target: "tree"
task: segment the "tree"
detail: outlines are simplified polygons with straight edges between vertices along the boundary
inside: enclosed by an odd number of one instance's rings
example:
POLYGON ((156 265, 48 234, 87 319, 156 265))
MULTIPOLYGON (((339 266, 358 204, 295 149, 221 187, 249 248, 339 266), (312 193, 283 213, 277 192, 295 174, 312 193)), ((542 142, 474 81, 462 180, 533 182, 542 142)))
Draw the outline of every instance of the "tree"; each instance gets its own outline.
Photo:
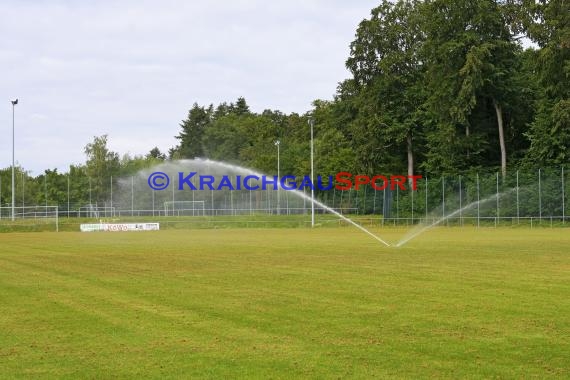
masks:
POLYGON ((205 131, 203 139, 204 152, 206 156, 213 159, 234 162, 239 162, 240 154, 241 150, 246 148, 250 144, 249 142, 253 135, 253 124, 254 116, 248 115, 238 115, 231 113, 227 115, 213 120, 205 131))
POLYGON ((11 203, 11 168, 0 169, 0 208, 11 203))
POLYGON ((95 136, 92 142, 86 145, 84 151, 87 157, 86 170, 90 183, 90 190, 92 194, 91 199, 99 202, 107 200, 111 190, 111 179, 119 172, 119 155, 111 150, 107 147, 108 139, 107 135, 95 136))
POLYGON ((41 205, 47 204, 52 205, 67 204, 67 177, 63 174, 58 173, 56 169, 51 170, 47 168, 44 173, 38 176, 34 179, 38 190, 36 196, 36 204, 41 205))
MULTIPOLYGON (((438 129, 432 136, 431 141, 433 148, 428 155, 428 166, 435 171, 447 171, 469 166, 474 154, 472 147, 477 148, 481 140, 481 135, 472 138, 472 126, 474 120, 483 120, 482 116, 474 115, 475 111, 495 114, 498 143, 500 150, 500 165, 502 173, 506 176, 507 160, 507 149, 505 139, 505 126, 504 113, 515 90, 512 82, 517 52, 519 48, 509 30, 499 6, 494 0, 483 0, 468 2, 457 0, 432 0, 426 2, 423 8, 424 31, 426 32, 426 41, 423 54, 427 67, 427 85, 432 93, 428 103, 430 111, 435 118, 438 129), (452 161, 444 157, 450 154, 460 154, 462 151, 464 158, 454 156, 452 161), (465 133, 463 138, 457 136, 457 129, 462 129, 465 133)), ((478 125, 478 133, 485 135, 485 126, 478 125)))
POLYGON ((155 147, 149 151, 145 158, 150 160, 153 159, 158 161, 162 161, 166 160, 166 155, 162 153, 158 147, 155 147))
MULTIPOLYGON (((424 39, 420 26, 418 10, 419 2, 402 0, 395 2, 384 0, 381 5, 371 11, 371 18, 362 21, 357 29, 356 38, 351 44, 351 53, 346 63, 353 76, 352 86, 360 97, 360 114, 366 118, 356 125, 355 137, 366 136, 364 140, 375 141, 376 149, 393 144, 399 152, 404 151, 408 174, 414 175, 414 140, 421 138, 423 125, 421 116, 424 99, 423 83, 424 67, 420 54, 424 39)), ((396 161, 394 166, 390 164, 388 170, 400 171, 396 161)), ((384 162, 388 158, 384 151, 384 162)))
POLYGON ((558 164, 567 162, 570 155, 570 23, 570 7, 567 1, 559 0, 553 0, 549 2, 541 2, 533 8, 535 18, 526 24, 528 35, 541 46, 536 58, 536 64, 535 69, 537 73, 540 91, 536 115, 527 135, 531 143, 527 158, 529 162, 536 164, 558 164))
POLYGON ((204 156, 203 137, 206 130, 212 119, 213 107, 205 108, 200 106, 195 102, 188 113, 187 119, 182 121, 180 125, 182 129, 178 136, 175 137, 181 142, 170 155, 171 157, 176 156, 180 158, 194 158, 204 156))
POLYGON ((231 104, 230 107, 230 111, 238 116, 250 114, 250 110, 244 97, 239 97, 236 102, 235 104, 231 104))
POLYGON ((557 102, 542 100, 537 116, 532 124, 531 129, 528 135, 531 142, 531 146, 528 153, 529 161, 532 165, 551 164, 567 164, 570 159, 570 100, 566 99, 562 99, 557 102))
POLYGON ((76 209, 94 201, 93 195, 94 195, 92 191, 87 191, 87 189, 91 189, 90 184, 90 180, 87 174, 87 168, 83 165, 70 165, 68 174, 69 186, 70 205, 73 210, 74 205, 76 209))

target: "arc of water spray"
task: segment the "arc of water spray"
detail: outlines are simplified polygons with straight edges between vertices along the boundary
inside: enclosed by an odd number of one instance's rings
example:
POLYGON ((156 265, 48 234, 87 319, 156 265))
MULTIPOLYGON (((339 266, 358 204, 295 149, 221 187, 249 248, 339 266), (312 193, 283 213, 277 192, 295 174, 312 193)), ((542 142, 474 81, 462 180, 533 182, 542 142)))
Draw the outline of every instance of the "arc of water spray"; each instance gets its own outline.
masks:
POLYGON ((315 205, 325 209, 330 212, 364 232, 373 238, 384 244, 385 246, 390 247, 391 245, 382 239, 365 228, 364 227, 348 218, 332 209, 320 202, 316 200, 313 200, 315 205))
POLYGON ((421 234, 431 228, 436 226, 446 220, 479 204, 484 204, 491 201, 495 200, 496 198, 509 193, 515 189, 510 190, 499 194, 495 194, 485 199, 478 201, 473 202, 445 216, 440 218, 434 222, 428 225, 426 225, 405 237, 401 240, 394 246, 400 247, 421 234))
MULTIPOLYGON (((314 202, 314 204, 337 216, 346 222, 347 222, 381 243, 388 247, 392 246, 381 238, 359 224, 355 222, 317 200, 313 199, 302 192, 298 190, 290 190, 293 194, 311 202, 314 202)), ((207 159, 195 159, 192 161, 197 161, 207 165, 209 164, 247 174, 254 175, 260 177, 264 175, 251 169, 218 161, 207 159)))

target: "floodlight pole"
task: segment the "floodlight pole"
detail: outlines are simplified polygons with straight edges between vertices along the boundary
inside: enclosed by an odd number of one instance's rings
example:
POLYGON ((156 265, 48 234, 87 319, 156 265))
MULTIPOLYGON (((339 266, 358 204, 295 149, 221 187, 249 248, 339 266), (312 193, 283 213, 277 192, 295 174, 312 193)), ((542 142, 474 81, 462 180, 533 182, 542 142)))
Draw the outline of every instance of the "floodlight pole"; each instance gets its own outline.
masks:
POLYGON ((314 121, 311 117, 309 120, 310 128, 310 134, 311 138, 310 145, 311 157, 310 155, 311 167, 311 184, 312 182, 311 191, 311 227, 314 227, 315 223, 314 206, 314 132, 313 134, 314 121))
POLYGON ((13 110, 12 114, 13 118, 12 133, 12 156, 11 187, 12 198, 11 201, 11 220, 14 221, 15 219, 15 152, 15 105, 18 104, 18 99, 16 99, 11 101, 13 110))
MULTIPOLYGON (((280 140, 276 140, 274 144, 277 146, 277 175, 278 179, 276 180, 280 181, 280 140)), ((280 214, 280 182, 278 182, 277 193, 277 214, 280 214)))

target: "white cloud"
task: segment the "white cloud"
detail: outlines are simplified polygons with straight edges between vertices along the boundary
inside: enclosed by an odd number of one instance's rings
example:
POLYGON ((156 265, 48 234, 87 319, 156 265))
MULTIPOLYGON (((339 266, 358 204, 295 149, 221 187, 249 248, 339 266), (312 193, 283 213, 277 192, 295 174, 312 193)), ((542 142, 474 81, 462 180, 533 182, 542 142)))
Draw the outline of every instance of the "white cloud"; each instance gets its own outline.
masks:
POLYGON ((47 168, 66 170, 69 164, 84 162, 83 147, 96 135, 108 133, 111 147, 120 153, 144 154, 157 144, 163 151, 176 144, 174 137, 179 131, 179 123, 194 102, 205 104, 232 101, 243 95, 255 112, 268 108, 301 113, 309 110, 312 100, 332 97, 337 83, 348 76, 344 64, 357 25, 375 5, 376 1, 245 1, 200 2, 196 1, 64 1, 2 1, 0 8, 0 98, 5 100, 5 107, 0 107, 0 167, 8 167, 11 161, 11 99, 18 96, 21 101, 16 107, 16 156, 19 163, 36 174, 47 168))

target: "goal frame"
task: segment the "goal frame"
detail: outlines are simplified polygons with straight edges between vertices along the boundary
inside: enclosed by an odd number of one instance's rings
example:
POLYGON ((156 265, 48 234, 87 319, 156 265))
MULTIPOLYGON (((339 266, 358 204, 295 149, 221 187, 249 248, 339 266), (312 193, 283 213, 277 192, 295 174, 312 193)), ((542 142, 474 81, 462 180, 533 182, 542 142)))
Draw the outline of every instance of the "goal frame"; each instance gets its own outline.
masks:
POLYGON ((39 205, 33 205, 31 206, 15 206, 12 210, 12 207, 0 207, 0 223, 12 226, 33 226, 50 224, 51 219, 55 225, 55 231, 59 233, 59 206, 39 205))
POLYGON ((83 206, 78 209, 78 217, 91 218, 111 217, 115 217, 116 211, 115 207, 111 206, 99 206, 95 204, 88 204, 83 206))
POLYGON ((181 216, 191 216, 189 215, 185 215, 185 212, 192 212, 192 216, 206 216, 205 207, 205 203, 204 199, 199 201, 164 201, 164 216, 180 216, 181 211, 184 214, 181 216), (173 207, 178 205, 183 207, 173 207), (195 207, 195 205, 200 205, 200 207, 195 207), (187 208, 188 205, 191 205, 191 207, 187 208))

